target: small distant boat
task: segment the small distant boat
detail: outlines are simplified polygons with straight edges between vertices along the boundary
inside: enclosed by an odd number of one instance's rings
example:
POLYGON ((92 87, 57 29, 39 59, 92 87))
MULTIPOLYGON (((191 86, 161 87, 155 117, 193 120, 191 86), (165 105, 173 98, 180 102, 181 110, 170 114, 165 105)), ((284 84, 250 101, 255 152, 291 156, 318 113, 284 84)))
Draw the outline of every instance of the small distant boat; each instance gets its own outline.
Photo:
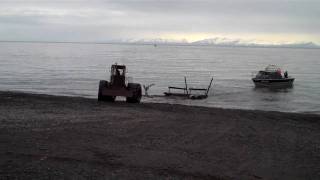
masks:
POLYGON ((288 76, 288 72, 287 71, 283 72, 278 66, 274 65, 268 65, 265 69, 258 72, 252 80, 254 83, 256 87, 266 87, 285 88, 289 88, 293 86, 294 78, 288 76))

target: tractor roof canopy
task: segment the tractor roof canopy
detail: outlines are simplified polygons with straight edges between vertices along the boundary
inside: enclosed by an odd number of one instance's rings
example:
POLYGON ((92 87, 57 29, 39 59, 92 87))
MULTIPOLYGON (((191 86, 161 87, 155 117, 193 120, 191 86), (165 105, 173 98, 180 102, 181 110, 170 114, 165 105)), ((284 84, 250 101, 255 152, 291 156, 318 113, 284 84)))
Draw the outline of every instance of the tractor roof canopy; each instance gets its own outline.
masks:
POLYGON ((125 69, 127 67, 124 65, 119 65, 116 64, 112 65, 112 68, 121 69, 125 69))

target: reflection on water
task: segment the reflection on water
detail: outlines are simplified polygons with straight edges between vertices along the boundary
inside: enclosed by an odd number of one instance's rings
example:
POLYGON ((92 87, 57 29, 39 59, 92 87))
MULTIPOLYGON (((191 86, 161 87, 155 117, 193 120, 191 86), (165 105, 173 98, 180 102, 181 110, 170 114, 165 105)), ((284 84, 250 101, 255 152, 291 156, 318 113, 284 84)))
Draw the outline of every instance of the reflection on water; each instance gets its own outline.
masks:
POLYGON ((288 93, 293 91, 293 86, 289 87, 284 87, 286 88, 282 87, 254 87, 253 90, 258 92, 271 93, 279 93, 283 92, 284 93, 288 93))
POLYGON ((129 74, 134 81, 145 85, 154 83, 155 85, 148 91, 150 95, 163 95, 168 86, 184 86, 184 75, 188 80, 188 87, 206 88, 212 76, 214 77, 213 85, 208 98, 203 100, 189 100, 157 96, 153 98, 143 98, 144 102, 160 102, 186 104, 190 105, 235 108, 269 110, 296 112, 313 112, 320 113, 320 86, 319 82, 320 76, 320 51, 316 49, 258 48, 236 48, 201 46, 169 46, 159 45, 155 47, 151 45, 123 45, 101 44, 25 43, 0 43, 0 90, 15 90, 58 95, 77 96, 96 98, 99 79, 109 79, 109 68, 112 63, 126 64, 129 74), (264 68, 267 64, 277 64, 287 70, 295 78, 294 87, 290 89, 277 89, 255 88, 251 78, 251 72, 264 68))

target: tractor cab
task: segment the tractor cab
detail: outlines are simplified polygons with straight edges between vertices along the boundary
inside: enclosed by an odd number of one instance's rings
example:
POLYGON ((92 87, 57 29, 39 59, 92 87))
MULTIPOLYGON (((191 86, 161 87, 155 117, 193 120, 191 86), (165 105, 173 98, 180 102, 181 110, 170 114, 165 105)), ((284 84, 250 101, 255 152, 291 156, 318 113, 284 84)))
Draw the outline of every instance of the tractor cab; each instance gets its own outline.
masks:
POLYGON ((125 85, 126 66, 122 65, 119 65, 115 64, 111 66, 111 75, 110 80, 111 86, 121 87, 125 87, 127 85, 125 85))

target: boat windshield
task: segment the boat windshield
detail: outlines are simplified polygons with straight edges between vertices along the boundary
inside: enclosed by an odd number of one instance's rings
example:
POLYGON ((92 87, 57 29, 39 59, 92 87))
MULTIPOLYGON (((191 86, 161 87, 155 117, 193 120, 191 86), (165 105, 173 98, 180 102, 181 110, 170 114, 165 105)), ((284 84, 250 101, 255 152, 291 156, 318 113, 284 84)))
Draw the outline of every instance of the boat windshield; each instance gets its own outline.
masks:
POLYGON ((265 71, 259 71, 257 75, 256 74, 256 78, 263 79, 281 79, 283 78, 281 74, 282 73, 280 73, 277 71, 273 72, 265 71))
POLYGON ((276 72, 280 71, 281 73, 281 68, 277 67, 279 66, 273 65, 268 65, 265 69, 266 72, 276 72))

